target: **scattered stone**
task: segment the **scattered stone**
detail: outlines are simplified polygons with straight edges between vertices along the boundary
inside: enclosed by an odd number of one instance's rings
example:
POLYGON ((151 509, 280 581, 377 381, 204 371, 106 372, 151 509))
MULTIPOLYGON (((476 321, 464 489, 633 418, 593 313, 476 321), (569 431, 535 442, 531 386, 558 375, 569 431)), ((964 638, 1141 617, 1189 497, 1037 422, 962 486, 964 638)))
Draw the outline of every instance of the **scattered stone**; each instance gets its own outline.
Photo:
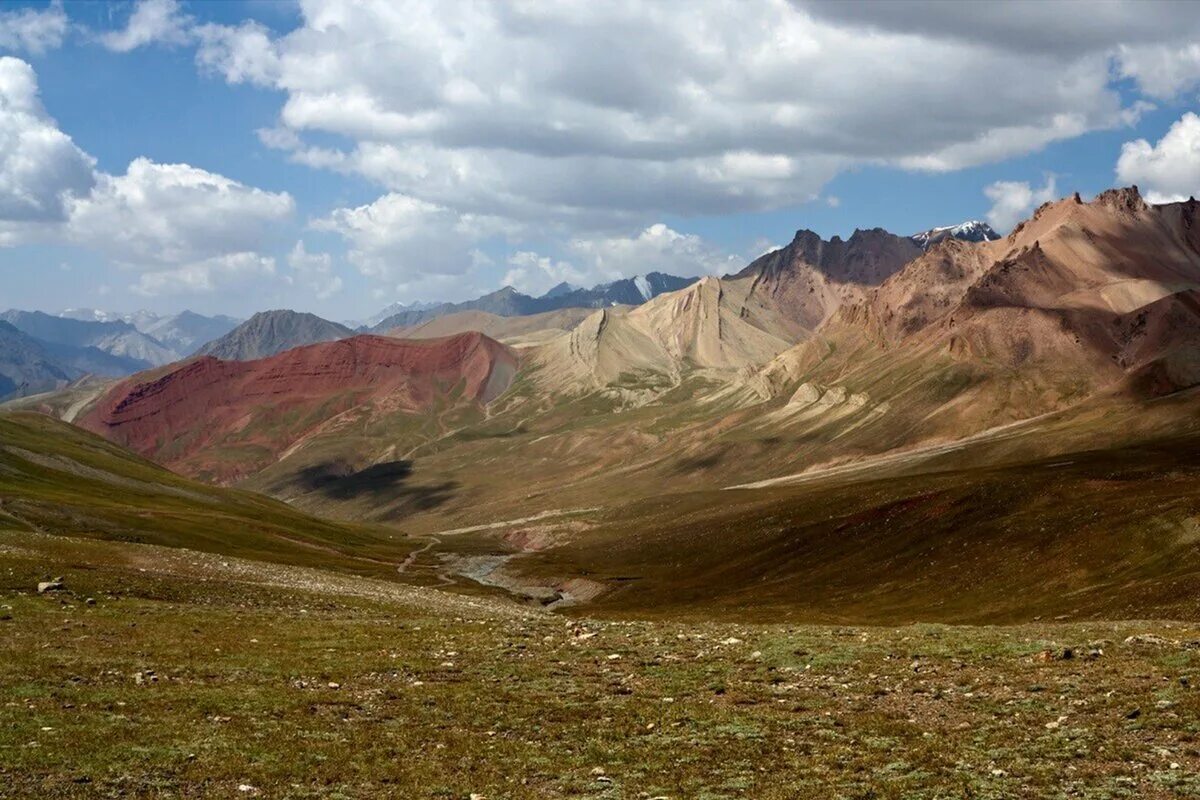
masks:
POLYGON ((1133 720, 1138 718, 1141 714, 1140 708, 1134 708, 1128 712, 1125 716, 1126 719, 1133 720))
POLYGON ((66 591, 66 587, 61 576, 50 581, 45 581, 37 583, 37 593, 42 594, 49 592, 66 591))
POLYGON ((1123 641, 1127 645, 1140 645, 1162 647, 1172 646, 1173 642, 1163 637, 1153 634, 1136 634, 1128 637, 1123 641))

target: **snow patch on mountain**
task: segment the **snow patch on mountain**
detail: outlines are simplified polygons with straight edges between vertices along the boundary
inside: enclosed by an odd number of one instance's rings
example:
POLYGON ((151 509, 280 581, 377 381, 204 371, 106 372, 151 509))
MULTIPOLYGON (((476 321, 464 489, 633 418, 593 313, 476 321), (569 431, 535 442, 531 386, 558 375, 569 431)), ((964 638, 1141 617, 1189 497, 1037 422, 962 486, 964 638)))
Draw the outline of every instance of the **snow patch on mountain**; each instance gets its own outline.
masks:
POLYGON ((928 230, 914 234, 910 237, 916 244, 926 249, 930 246, 947 238, 953 238, 970 242, 980 242, 997 240, 1001 237, 985 222, 978 220, 969 220, 958 224, 932 228, 928 230))
POLYGON ((654 295, 653 290, 646 275, 638 275, 633 278, 634 285, 645 300, 650 300, 654 295))

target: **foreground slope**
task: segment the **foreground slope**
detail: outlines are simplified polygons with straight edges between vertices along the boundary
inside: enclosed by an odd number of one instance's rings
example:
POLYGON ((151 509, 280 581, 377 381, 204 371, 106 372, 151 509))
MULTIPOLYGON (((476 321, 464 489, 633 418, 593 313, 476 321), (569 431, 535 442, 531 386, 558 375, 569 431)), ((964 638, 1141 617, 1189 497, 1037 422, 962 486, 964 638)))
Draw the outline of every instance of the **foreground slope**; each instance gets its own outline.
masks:
MULTIPOLYGON (((1004 627, 755 624, 680 620, 712 609, 702 601, 681 608, 641 590, 613 595, 648 620, 567 618, 492 598, 463 597, 353 574, 396 574, 391 542, 370 529, 315 521, 273 501, 185 481, 84 432, 44 418, 20 415, 0 417, 0 790, 11 797, 150 796, 531 797, 825 797, 1190 796, 1200 790, 1194 723, 1200 711, 1194 677, 1200 666, 1200 627, 1173 621, 1040 621, 1004 627), (51 576, 62 578, 57 591, 37 592, 51 576)), ((750 557, 782 568, 740 588, 778 590, 816 540, 843 556, 797 580, 790 591, 812 602, 831 586, 848 614, 863 604, 848 588, 866 543, 862 508, 881 499, 869 484, 835 510, 849 525, 787 547, 772 531, 814 516, 813 510, 776 508, 742 495, 702 510, 684 497, 642 512, 647 525, 624 533, 660 542, 657 569, 694 568, 696 552, 721 544, 721 515, 740 510, 752 526, 744 539, 762 551, 731 553, 719 569, 698 569, 696 582, 738 574, 750 557)), ((913 502, 885 504, 875 516, 900 542, 876 536, 886 566, 956 554, 965 574, 945 584, 943 613, 978 600, 978 590, 961 591, 984 551, 962 535, 932 548, 901 531, 947 513, 963 521, 972 504, 922 492, 913 502)), ((607 563, 623 562, 630 552, 617 537, 600 536, 607 563)), ((1149 582, 1118 571, 1135 600, 1149 582)), ((1192 585, 1164 579, 1163 590, 1196 597, 1192 585)), ((1075 601, 1066 582, 1050 584, 1065 608, 1075 601)), ((1153 528, 1134 538, 1134 550, 1164 538, 1153 528)), ((1128 463, 1108 475, 1110 482, 1135 480, 1128 463)), ((1170 484, 1153 497, 1176 510, 1170 484)), ((399 566, 430 556, 413 549, 399 566)), ((875 596, 897 590, 884 579, 875 596)))
POLYGON ((897 628, 568 620, 366 579, 143 545, 43 536, 0 528, 0 787, 11 797, 147 796, 546 797, 749 797, 771 800, 826 796, 907 798, 1053 796, 1166 798, 1195 795, 1200 764, 1192 728, 1200 710, 1200 693, 1191 687, 1200 661, 1200 628, 1176 622, 1047 624, 999 628, 916 626, 897 628), (33 588, 47 571, 64 577, 67 591, 39 597, 33 588))
POLYGON ((394 575, 394 564, 403 559, 409 545, 390 531, 317 519, 273 500, 249 493, 213 487, 180 477, 94 435, 37 413, 0 414, 0 527, 16 530, 155 544, 297 564, 315 564, 373 575, 394 575))

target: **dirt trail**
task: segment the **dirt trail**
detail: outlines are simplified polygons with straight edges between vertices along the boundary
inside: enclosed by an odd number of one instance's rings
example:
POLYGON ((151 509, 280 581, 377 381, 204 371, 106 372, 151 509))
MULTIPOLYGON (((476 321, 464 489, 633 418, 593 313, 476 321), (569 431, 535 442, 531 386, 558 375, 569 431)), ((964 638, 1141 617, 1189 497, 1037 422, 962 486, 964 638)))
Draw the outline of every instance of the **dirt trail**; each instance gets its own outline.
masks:
POLYGON ((547 510, 531 516, 453 529, 437 531, 432 536, 453 535, 498 529, 515 525, 537 522, 556 517, 596 512, 601 511, 604 507, 588 507, 590 508, 561 509, 547 510))
POLYGON ((934 457, 959 450, 969 445, 986 441, 995 441, 1016 436, 1024 432, 1023 428, 1030 427, 1035 423, 1060 413, 1056 411, 991 428, 958 440, 933 444, 867 458, 849 463, 829 466, 815 466, 801 472, 758 481, 722 487, 726 490, 757 489, 783 485, 792 485, 818 479, 876 470, 882 467, 903 465, 907 463, 916 464, 934 457))
MULTIPOLYGON (((418 557, 441 544, 441 540, 435 537, 431 537, 430 541, 420 548, 411 552, 397 567, 397 574, 405 574, 415 563, 418 557)), ((456 584, 451 572, 445 569, 435 571, 435 575, 442 585, 452 586, 456 584)))

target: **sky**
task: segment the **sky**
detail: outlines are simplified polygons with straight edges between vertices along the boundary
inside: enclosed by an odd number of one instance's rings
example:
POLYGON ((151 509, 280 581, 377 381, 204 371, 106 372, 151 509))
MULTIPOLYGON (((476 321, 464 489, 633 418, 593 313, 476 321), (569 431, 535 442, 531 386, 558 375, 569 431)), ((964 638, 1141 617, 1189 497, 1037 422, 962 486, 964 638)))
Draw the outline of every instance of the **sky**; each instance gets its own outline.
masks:
POLYGON ((729 273, 808 227, 826 238, 876 226, 904 234, 978 217, 1004 232, 1043 202, 1078 191, 1087 196, 1115 185, 1137 184, 1152 203, 1200 195, 1200 18, 1189 2, 1020 2, 1001 4, 897 0, 885 3, 731 0, 576 2, 572 0, 273 0, 8 3, 0 4, 0 308, 194 311, 244 316, 268 308, 295 308, 339 320, 359 320, 394 302, 462 300, 508 285, 538 295, 563 280, 586 286, 656 270, 685 275, 729 273))

